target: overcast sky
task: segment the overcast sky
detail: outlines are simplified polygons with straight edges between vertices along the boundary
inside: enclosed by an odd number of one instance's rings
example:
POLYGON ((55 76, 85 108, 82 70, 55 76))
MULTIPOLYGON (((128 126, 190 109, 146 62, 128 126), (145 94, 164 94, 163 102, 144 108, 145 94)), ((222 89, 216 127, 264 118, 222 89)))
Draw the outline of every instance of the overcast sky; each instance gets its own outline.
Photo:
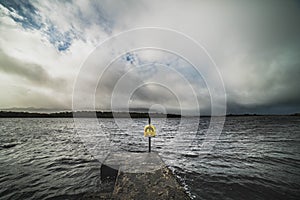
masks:
MULTIPOLYGON (((66 1, 46 1, 0 0, 0 109, 23 108, 40 108, 54 110, 71 109, 74 83, 84 62, 95 48, 109 37, 134 28, 145 27, 162 27, 180 32, 194 39, 205 48, 217 66, 226 90, 228 113, 272 113, 279 114, 300 112, 300 1, 279 0, 261 1, 222 0, 218 1, 118 1, 107 0, 91 1, 82 0, 66 1)), ((192 111, 196 105, 191 99, 196 96, 201 112, 210 113, 210 95, 205 83, 209 82, 209 77, 199 76, 191 65, 178 56, 165 52, 154 50, 145 50, 121 55, 109 68, 101 78, 96 91, 96 108, 106 110, 111 108, 112 91, 125 74, 129 75, 122 85, 135 86, 140 82, 141 74, 127 72, 136 67, 142 67, 143 72, 154 74, 158 82, 162 81, 165 87, 159 84, 145 85, 137 88, 130 98, 130 108, 146 108, 159 103, 167 110, 174 112, 181 109, 192 111), (190 84, 196 93, 187 92, 190 84)), ((122 99, 122 95, 123 90, 118 92, 118 99, 122 99)), ((123 104, 116 101, 118 107, 122 109, 123 104)), ((119 55, 111 54, 112 58, 119 55)), ((88 83, 83 87, 89 87, 88 83)), ((90 72, 87 77, 94 73, 90 72)))

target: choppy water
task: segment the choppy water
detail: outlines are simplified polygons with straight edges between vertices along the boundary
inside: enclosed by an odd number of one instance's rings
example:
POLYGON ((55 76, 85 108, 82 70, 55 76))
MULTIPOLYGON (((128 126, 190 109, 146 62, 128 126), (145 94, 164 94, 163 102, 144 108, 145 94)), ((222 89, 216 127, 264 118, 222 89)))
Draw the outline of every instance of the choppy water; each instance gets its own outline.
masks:
MULTIPOLYGON (((193 119, 188 119, 184 122, 186 127, 180 132, 180 119, 153 119, 153 123, 158 129, 158 135, 153 140, 153 150, 160 153, 167 165, 171 168, 194 199, 300 199, 300 117, 275 116, 271 117, 257 116, 259 117, 227 117, 225 126, 213 149, 204 157, 198 155, 201 150, 199 145, 203 142, 210 118, 201 118, 196 134, 187 127, 195 125, 193 119)), ((84 198, 88 194, 98 194, 104 186, 100 180, 100 164, 93 154, 93 147, 82 141, 82 134, 76 134, 73 119, 0 119, 0 199, 77 199, 84 198)), ((102 134, 89 128, 90 119, 82 119, 85 125, 83 129, 85 139, 95 143, 105 143, 105 134, 110 141, 109 145, 115 150, 130 151, 147 151, 147 140, 142 136, 143 127, 147 123, 147 119, 135 119, 130 124, 127 119, 122 119, 126 127, 119 128, 112 119, 100 119, 102 134)), ((100 150, 109 147, 96 145, 100 150)))

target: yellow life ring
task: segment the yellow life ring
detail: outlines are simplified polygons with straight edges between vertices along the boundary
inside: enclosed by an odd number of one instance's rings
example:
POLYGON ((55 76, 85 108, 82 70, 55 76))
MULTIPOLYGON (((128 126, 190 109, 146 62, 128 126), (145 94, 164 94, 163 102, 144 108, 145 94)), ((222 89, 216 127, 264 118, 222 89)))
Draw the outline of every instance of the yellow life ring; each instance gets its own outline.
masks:
POLYGON ((156 135, 156 130, 155 126, 154 126, 150 124, 148 125, 146 125, 144 129, 144 136, 147 137, 155 137, 156 135))

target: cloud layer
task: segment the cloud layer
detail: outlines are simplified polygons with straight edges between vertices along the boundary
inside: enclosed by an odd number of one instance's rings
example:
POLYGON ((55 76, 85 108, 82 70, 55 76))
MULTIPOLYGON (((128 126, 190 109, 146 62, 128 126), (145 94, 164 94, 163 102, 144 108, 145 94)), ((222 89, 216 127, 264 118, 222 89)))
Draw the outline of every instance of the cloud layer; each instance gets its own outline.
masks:
MULTIPOLYGON (((171 29, 181 32, 191 37, 204 46, 217 65, 223 79, 227 97, 227 112, 232 113, 289 113, 300 112, 300 93, 298 92, 300 71, 300 4, 296 1, 241 1, 235 0, 225 1, 125 1, 86 1, 82 0, 66 1, 20 1, 0 1, 0 70, 1 84, 0 109, 16 107, 20 108, 31 107, 60 110, 72 108, 72 94, 74 83, 82 65, 94 48, 111 36, 130 29, 140 27, 159 27, 171 29)), ((106 73, 99 84, 95 93, 97 109, 110 109, 112 94, 115 86, 122 76, 127 73, 130 69, 145 65, 143 69, 157 76, 171 85, 169 89, 154 85, 144 86, 136 90, 133 95, 129 106, 133 108, 149 107, 154 104, 161 104, 171 112, 178 112, 180 103, 192 113, 196 105, 190 101, 192 97, 188 87, 174 71, 182 75, 186 81, 192 85, 202 113, 210 113, 211 100, 206 84, 206 78, 196 73, 191 66, 180 57, 163 52, 155 51, 139 51, 126 54, 119 57, 106 73), (168 74, 156 66, 160 64, 169 70, 168 74), (176 99, 176 95, 187 97, 180 102, 176 99)), ((141 78, 141 74, 131 73, 126 84, 131 85, 137 84, 141 78)), ((118 54, 118 50, 114 49, 109 56, 114 57, 118 54)), ((88 77, 98 78, 91 72, 84 75, 88 77)))

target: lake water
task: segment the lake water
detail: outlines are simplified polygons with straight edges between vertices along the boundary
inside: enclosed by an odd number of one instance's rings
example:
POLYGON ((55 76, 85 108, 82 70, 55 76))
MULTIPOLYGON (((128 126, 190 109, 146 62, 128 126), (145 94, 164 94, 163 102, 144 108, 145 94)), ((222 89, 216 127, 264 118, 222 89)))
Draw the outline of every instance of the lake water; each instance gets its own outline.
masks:
MULTIPOLYGON (((164 161, 175 174, 192 198, 197 199, 300 199, 300 117, 292 116, 259 116, 255 117, 227 117, 223 130, 208 153, 201 155, 201 144, 205 139, 205 133, 209 124, 210 118, 201 118, 195 133, 195 127, 194 118, 188 119, 184 122, 184 129, 180 129, 180 119, 153 119, 152 123, 157 126, 157 137, 152 140, 152 149, 160 154, 164 161)), ((97 156, 112 150, 121 151, 147 151, 147 138, 143 138, 143 128, 147 123, 147 119, 132 119, 134 120, 120 119, 124 127, 118 126, 113 119, 99 119, 102 132, 94 131, 89 124, 92 119, 81 119, 84 125, 81 130, 75 129, 73 119, 36 119, 9 118, 0 120, 0 199, 80 199, 89 194, 98 194, 105 186, 100 180, 100 160, 97 156)))

